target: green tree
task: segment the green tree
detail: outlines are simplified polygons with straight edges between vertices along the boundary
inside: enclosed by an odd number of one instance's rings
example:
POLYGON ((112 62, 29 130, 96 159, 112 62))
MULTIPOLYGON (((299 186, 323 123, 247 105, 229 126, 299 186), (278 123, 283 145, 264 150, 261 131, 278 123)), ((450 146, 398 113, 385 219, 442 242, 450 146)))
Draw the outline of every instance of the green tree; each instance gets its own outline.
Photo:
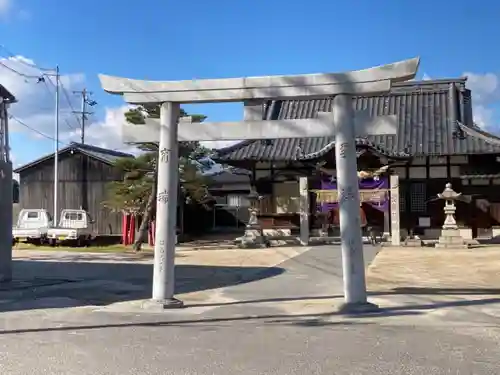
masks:
MULTIPOLYGON (((142 213, 142 220, 138 235, 133 246, 135 251, 140 251, 142 244, 147 238, 147 233, 150 223, 155 218, 157 189, 157 173, 158 143, 138 144, 143 153, 135 158, 122 158, 116 161, 115 165, 117 170, 121 171, 124 177, 122 181, 111 182, 108 186, 107 192, 108 198, 103 204, 107 207, 114 210, 138 214, 142 213)), ((179 202, 198 203, 206 204, 211 200, 207 188, 208 179, 200 173, 209 167, 202 159, 208 155, 209 150, 203 147, 197 142, 179 142, 179 202)), ((128 122, 134 124, 144 124, 145 116, 159 119, 159 106, 145 106, 132 109, 125 113, 125 117, 128 122)), ((201 122, 205 120, 206 116, 200 115, 191 115, 192 121, 201 122)), ((181 109, 181 118, 189 115, 181 109)))

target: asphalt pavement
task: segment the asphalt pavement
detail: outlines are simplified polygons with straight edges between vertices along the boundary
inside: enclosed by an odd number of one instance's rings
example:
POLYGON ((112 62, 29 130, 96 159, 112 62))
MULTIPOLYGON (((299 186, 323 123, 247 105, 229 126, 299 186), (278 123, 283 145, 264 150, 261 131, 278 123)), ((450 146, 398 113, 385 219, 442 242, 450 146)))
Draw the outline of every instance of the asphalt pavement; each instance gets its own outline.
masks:
MULTIPOLYGON (((497 322, 473 324, 410 313, 362 317, 338 317, 332 307, 343 298, 340 248, 333 246, 317 246, 279 265, 285 271, 256 277, 255 281, 225 286, 212 290, 211 304, 201 299, 197 306, 158 314, 114 310, 105 307, 22 310, 0 313, 0 370, 2 374, 49 374, 53 375, 150 374, 243 374, 387 374, 497 374, 500 367, 499 331, 497 322)), ((376 248, 365 247, 365 259, 368 264, 376 253, 376 248)))

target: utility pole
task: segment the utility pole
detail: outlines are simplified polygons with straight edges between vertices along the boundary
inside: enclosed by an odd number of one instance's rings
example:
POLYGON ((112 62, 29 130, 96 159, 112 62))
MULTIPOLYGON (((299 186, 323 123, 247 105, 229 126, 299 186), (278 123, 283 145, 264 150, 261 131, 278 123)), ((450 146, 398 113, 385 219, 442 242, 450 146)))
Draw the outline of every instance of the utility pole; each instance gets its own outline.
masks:
POLYGON ((12 234, 11 230, 12 222, 12 194, 13 190, 12 167, 12 163, 9 154, 10 150, 9 143, 9 132, 8 127, 9 115, 8 110, 11 104, 16 103, 16 98, 9 92, 4 89, 0 96, 0 173, 1 177, 0 182, 0 221, 2 224, 0 228, 0 244, 1 248, 0 255, 0 282, 7 282, 12 280, 12 234))
POLYGON ((92 95, 92 92, 87 91, 85 87, 82 91, 75 91, 72 93, 80 95, 82 99, 81 104, 81 111, 74 111, 73 113, 81 115, 81 143, 84 144, 85 142, 85 123, 88 119, 87 115, 91 115, 94 112, 89 112, 85 109, 87 105, 92 106, 96 105, 98 103, 90 99, 90 95, 92 95))
POLYGON ((54 204, 53 221, 54 225, 59 225, 57 220, 58 216, 58 181, 59 183, 58 168, 59 136, 59 99, 60 75, 59 66, 56 66, 55 73, 55 78, 56 82, 55 87, 55 135, 54 140, 55 138, 54 172, 54 204))
POLYGON ((37 77, 37 83, 44 83, 46 86, 46 77, 55 77, 55 85, 50 79, 49 81, 55 88, 55 107, 54 138, 54 171, 53 202, 53 224, 56 225, 58 224, 57 217, 58 219, 58 186, 59 178, 58 174, 59 160, 59 115, 60 93, 60 70, 58 65, 53 69, 54 73, 43 73, 41 76, 37 77))

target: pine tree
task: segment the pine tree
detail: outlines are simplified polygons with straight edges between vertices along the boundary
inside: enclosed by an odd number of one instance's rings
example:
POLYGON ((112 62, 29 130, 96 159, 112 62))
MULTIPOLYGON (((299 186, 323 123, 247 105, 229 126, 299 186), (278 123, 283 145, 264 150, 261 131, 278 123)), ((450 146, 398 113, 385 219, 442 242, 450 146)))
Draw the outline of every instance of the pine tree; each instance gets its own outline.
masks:
MULTIPOLYGON (((149 143, 138 146, 143 152, 135 158, 122 158, 116 161, 115 166, 124 176, 123 180, 112 182, 108 185, 107 199, 104 203, 105 206, 114 210, 136 214, 142 213, 142 220, 136 240, 133 246, 135 251, 140 251, 142 244, 147 238, 147 234, 151 221, 155 219, 157 188, 157 173, 158 143, 149 143)), ((197 142, 179 142, 179 200, 180 204, 199 203, 205 204, 211 200, 207 188, 208 178, 202 175, 203 171, 210 167, 206 162, 200 160, 209 155, 209 150, 203 147, 197 142)), ((146 117, 159 118, 160 106, 144 106, 129 110, 124 116, 128 122, 134 124, 144 124, 146 117)), ((191 115, 193 122, 203 122, 207 116, 199 115, 191 115)), ((181 117, 188 116, 186 112, 181 109, 181 117)))

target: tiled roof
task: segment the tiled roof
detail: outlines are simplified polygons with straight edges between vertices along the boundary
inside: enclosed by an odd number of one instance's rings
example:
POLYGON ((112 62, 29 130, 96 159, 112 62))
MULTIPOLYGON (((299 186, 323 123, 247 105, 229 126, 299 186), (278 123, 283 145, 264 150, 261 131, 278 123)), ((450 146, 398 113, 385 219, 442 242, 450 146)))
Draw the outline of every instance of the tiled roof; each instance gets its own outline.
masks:
POLYGON ((106 149, 91 145, 74 143, 73 146, 81 152, 89 156, 102 161, 109 164, 113 164, 117 159, 125 157, 132 157, 132 155, 127 153, 106 149))
POLYGON ((248 171, 241 169, 236 169, 232 171, 225 170, 210 176, 209 175, 210 185, 227 184, 248 183, 250 180, 250 174, 248 171))
MULTIPOLYGON (((114 163, 117 159, 125 157, 133 157, 133 155, 119 151, 111 150, 91 145, 83 144, 73 142, 66 147, 59 150, 59 155, 72 151, 78 151, 89 156, 93 158, 101 161, 110 165, 114 163)), ((54 153, 53 153, 33 161, 14 170, 15 173, 19 173, 27 169, 35 166, 41 163, 54 157, 54 153)))
MULTIPOLYGON (((368 110, 372 116, 394 114, 398 116, 398 131, 396 135, 376 135, 357 139, 358 147, 370 148, 387 156, 402 157, 413 155, 445 155, 491 153, 500 153, 500 142, 494 145, 492 135, 482 132, 482 136, 463 131, 458 124, 474 130, 472 118, 471 92, 465 88, 465 79, 453 79, 451 80, 413 81, 394 85, 389 94, 371 97, 354 97, 353 103, 356 110, 368 110)), ((268 141, 245 141, 230 147, 219 150, 214 159, 219 161, 240 160, 305 160, 318 157, 334 148, 334 137, 322 137, 305 139, 279 139, 268 141)), ((265 104, 265 119, 271 120, 282 119, 303 119, 316 117, 318 112, 328 112, 332 110, 333 97, 323 99, 305 100, 283 100, 270 101, 265 104)))

